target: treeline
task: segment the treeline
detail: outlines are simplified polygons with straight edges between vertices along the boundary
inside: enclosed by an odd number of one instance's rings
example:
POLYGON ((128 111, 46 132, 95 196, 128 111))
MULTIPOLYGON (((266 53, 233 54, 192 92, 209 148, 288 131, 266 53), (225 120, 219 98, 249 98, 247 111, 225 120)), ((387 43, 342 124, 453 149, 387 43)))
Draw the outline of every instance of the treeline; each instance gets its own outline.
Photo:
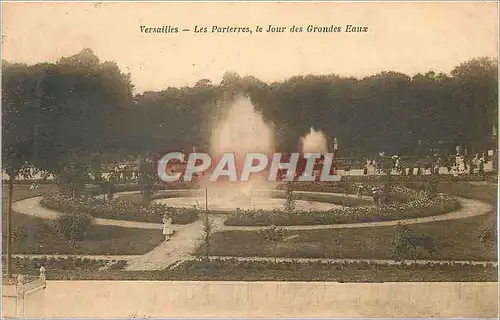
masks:
POLYGON ((132 128, 140 131, 133 135, 136 140, 136 149, 143 141, 146 148, 155 149, 171 146, 175 148, 206 145, 208 141, 211 119, 218 112, 213 109, 222 108, 236 92, 242 92, 250 97, 257 109, 261 110, 266 120, 274 123, 279 147, 286 151, 295 151, 300 137, 309 132, 310 127, 321 130, 326 134, 331 144, 336 136, 340 146, 339 153, 346 155, 368 156, 383 151, 390 153, 416 154, 431 149, 440 149, 444 152, 453 152, 457 144, 469 151, 483 151, 494 146, 492 134, 498 123, 497 109, 498 101, 497 61, 487 58, 479 58, 459 64, 449 75, 430 72, 411 76, 395 72, 385 72, 361 79, 341 77, 336 75, 314 76, 295 76, 285 81, 268 84, 250 76, 242 77, 234 73, 226 73, 220 84, 214 84, 203 78, 194 87, 170 88, 160 92, 146 92, 134 97, 135 106, 129 117, 136 120, 132 128))
POLYGON ((299 139, 312 127, 323 131, 331 142, 337 136, 340 155, 371 156, 379 152, 413 154, 432 148, 439 148, 445 152, 451 152, 457 144, 471 151, 483 151, 493 146, 493 128, 498 126, 497 106, 498 102, 497 61, 489 58, 476 58, 456 66, 449 75, 430 72, 410 76, 395 72, 384 72, 360 79, 335 75, 310 76, 295 76, 283 81, 269 84, 250 76, 242 77, 235 73, 227 72, 219 85, 203 78, 193 87, 170 88, 157 92, 146 92, 134 95, 130 75, 122 73, 114 62, 101 62, 88 48, 76 55, 61 59, 56 63, 44 63, 30 66, 2 61, 2 107, 3 161, 8 164, 29 162, 39 168, 54 171, 68 158, 68 153, 83 157, 111 152, 121 152, 135 155, 171 149, 191 150, 193 145, 203 149, 208 146, 212 123, 237 94, 247 94, 266 120, 274 124, 279 149, 283 151, 296 151, 299 139))

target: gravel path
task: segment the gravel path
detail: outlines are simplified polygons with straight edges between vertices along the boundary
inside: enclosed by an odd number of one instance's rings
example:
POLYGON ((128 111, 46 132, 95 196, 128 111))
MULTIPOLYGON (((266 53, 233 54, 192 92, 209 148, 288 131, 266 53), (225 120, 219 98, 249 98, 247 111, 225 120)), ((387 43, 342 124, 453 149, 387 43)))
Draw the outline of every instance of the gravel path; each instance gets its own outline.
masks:
MULTIPOLYGON (((177 229, 171 239, 164 242, 151 251, 128 263, 126 269, 129 270, 157 270, 165 268, 181 261, 189 260, 193 258, 192 254, 201 242, 203 234, 204 220, 203 218, 187 225, 184 225, 177 229)), ((222 227, 225 216, 214 215, 209 217, 212 227, 213 232, 219 231, 222 227)))
MULTIPOLYGON (((60 213, 60 212, 46 208, 41 205, 42 196, 38 196, 14 202, 13 205, 13 211, 24 214, 38 217, 48 219, 55 219, 60 213)), ((95 223, 99 225, 104 225, 124 227, 130 228, 153 229, 162 229, 162 223, 152 223, 135 221, 131 221, 111 219, 96 218, 95 223)))

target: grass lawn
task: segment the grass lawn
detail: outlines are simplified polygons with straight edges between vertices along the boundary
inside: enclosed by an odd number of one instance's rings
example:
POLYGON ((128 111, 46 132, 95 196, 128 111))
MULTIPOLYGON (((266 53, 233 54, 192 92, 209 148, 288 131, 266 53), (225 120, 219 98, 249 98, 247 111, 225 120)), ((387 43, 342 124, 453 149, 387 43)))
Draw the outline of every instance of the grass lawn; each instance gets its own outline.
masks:
MULTIPOLYGON (((67 254, 112 255, 143 254, 151 250, 162 242, 164 238, 162 234, 161 230, 152 230, 95 225, 90 230, 85 240, 77 241, 73 244, 53 232, 50 226, 50 221, 43 219, 14 212, 12 213, 14 234, 21 235, 13 238, 13 253, 54 254, 67 254)), ((40 195, 57 190, 55 185, 42 185, 35 191, 29 190, 29 185, 16 185, 14 188, 14 200, 19 200, 25 198, 40 195)), ((7 208, 8 194, 7 186, 3 186, 3 191, 2 196, 4 215, 2 220, 3 240, 3 253, 6 249, 6 225, 5 216, 7 208)))
MULTIPOLYGON (((393 240, 396 234, 396 227, 385 227, 350 229, 330 229, 295 231, 289 231, 285 239, 277 243, 265 239, 255 231, 227 231, 214 233, 211 244, 211 251, 212 255, 230 256, 302 257, 319 258, 357 258, 390 259, 394 256, 390 253, 394 247, 393 240), (334 243, 342 233, 342 239, 339 244, 334 243)), ((480 242, 479 233, 486 224, 496 224, 496 210, 481 216, 449 221, 442 221, 423 224, 410 225, 411 229, 418 234, 431 236, 436 244, 436 252, 432 255, 426 252, 420 252, 419 259, 457 260, 497 260, 497 252, 495 243, 485 249, 480 242)), ((496 205, 496 187, 484 185, 473 186, 464 182, 456 182, 452 185, 448 183, 442 183, 441 187, 443 192, 452 193, 460 196, 478 199, 496 205)), ((202 255, 205 249, 199 248, 197 252, 202 255)))
MULTIPOLYGON (((328 281, 351 282, 419 282, 427 281, 438 282, 497 281, 497 268, 493 267, 486 268, 479 266, 449 266, 429 265, 421 266, 377 265, 364 263, 360 264, 333 264, 299 263, 249 262, 219 261, 187 261, 172 270, 146 271, 98 270, 89 272, 88 270, 59 270, 47 269, 47 280, 179 280, 202 281, 328 281)), ((25 270, 36 275, 37 270, 25 270)))

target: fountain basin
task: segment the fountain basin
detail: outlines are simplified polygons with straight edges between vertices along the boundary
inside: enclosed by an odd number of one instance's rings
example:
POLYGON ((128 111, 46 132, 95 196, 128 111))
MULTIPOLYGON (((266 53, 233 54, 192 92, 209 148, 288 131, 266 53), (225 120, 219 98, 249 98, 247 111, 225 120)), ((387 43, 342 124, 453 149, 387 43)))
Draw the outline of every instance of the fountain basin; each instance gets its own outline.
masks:
MULTIPOLYGON (((277 210, 283 210, 285 205, 285 199, 256 197, 252 197, 248 200, 244 199, 217 198, 208 200, 208 210, 225 211, 232 212, 238 208, 244 210, 264 210, 268 211, 277 210)), ((177 197, 175 198, 166 198, 153 200, 156 203, 166 205, 170 207, 187 208, 191 208, 195 207, 199 209, 205 209, 205 200, 201 197, 177 197)), ((340 205, 315 201, 299 200, 295 200, 295 207, 297 211, 307 211, 311 210, 318 211, 326 211, 342 207, 340 205)))
MULTIPOLYGON (((250 194, 238 193, 234 193, 234 190, 220 189, 210 189, 207 191, 208 199, 208 208, 210 211, 225 212, 230 212, 238 209, 247 210, 262 210, 267 211, 280 210, 284 210, 285 204, 285 192, 281 190, 252 190, 250 194)), ((332 193, 318 192, 294 191, 296 210, 301 211, 327 211, 342 207, 344 205, 348 206, 361 205, 369 205, 373 202, 369 197, 359 201, 355 195, 349 195, 332 193)), ((182 190, 167 190, 158 192, 154 197, 153 203, 166 205, 170 207, 205 209, 205 189, 184 189, 182 190)))

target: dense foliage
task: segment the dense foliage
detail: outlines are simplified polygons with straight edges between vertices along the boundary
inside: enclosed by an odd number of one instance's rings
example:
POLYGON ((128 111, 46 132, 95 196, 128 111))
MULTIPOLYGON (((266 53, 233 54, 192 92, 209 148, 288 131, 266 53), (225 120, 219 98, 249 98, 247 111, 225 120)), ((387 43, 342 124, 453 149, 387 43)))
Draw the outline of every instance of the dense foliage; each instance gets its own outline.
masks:
POLYGON ((80 212, 76 213, 64 213, 58 216, 53 224, 55 232, 61 235, 66 239, 74 242, 75 241, 83 240, 92 226, 95 222, 94 217, 85 213, 80 212))
POLYGON ((334 136, 339 140, 339 154, 373 156, 383 149, 386 153, 399 152, 408 155, 439 147, 445 152, 453 151, 457 143, 470 151, 482 151, 493 146, 492 133, 493 127, 498 127, 497 107, 498 103, 497 61, 489 58, 476 58, 456 66, 449 75, 430 72, 410 76, 393 71, 383 72, 360 79, 343 77, 339 75, 295 76, 280 82, 266 83, 251 76, 242 77, 228 71, 219 85, 202 78, 194 87, 170 88, 157 92, 144 92, 134 96, 129 74, 122 73, 115 62, 101 62, 88 48, 73 56, 62 58, 57 63, 42 63, 30 66, 23 64, 2 62, 2 105, 3 163, 5 168, 15 173, 26 162, 59 175, 69 154, 77 151, 90 163, 95 154, 114 152, 141 155, 147 152, 160 152, 166 150, 191 150, 193 145, 203 149, 208 147, 212 122, 222 115, 237 94, 247 94, 256 107, 273 126, 278 150, 296 151, 298 141, 312 126, 325 132, 330 142, 334 136))
POLYGON ((287 230, 283 228, 279 228, 273 225, 266 228, 264 228, 258 231, 259 235, 260 235, 266 240, 272 241, 276 243, 284 239, 287 233, 287 230))

